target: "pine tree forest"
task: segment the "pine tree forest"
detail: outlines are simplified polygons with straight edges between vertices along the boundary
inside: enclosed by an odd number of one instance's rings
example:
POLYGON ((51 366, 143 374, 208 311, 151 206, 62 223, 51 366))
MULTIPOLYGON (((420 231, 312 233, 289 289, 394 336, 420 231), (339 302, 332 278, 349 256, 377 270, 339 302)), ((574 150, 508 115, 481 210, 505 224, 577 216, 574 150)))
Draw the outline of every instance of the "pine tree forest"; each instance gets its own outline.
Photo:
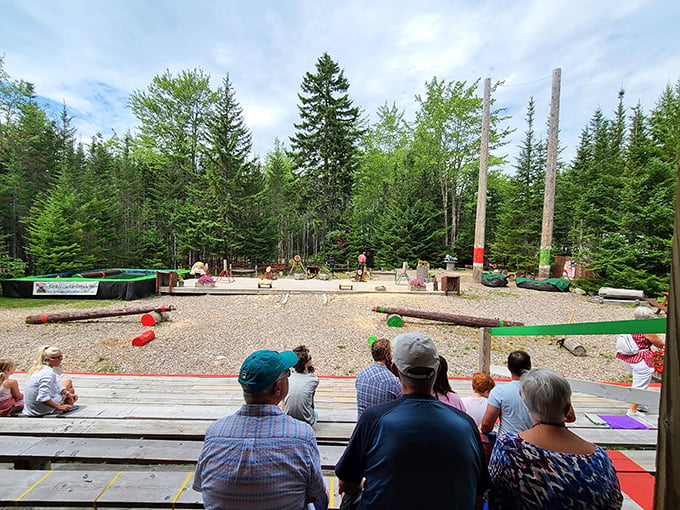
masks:
MULTIPOLYGON (((8 75, 0 58, 0 278, 112 267, 185 268, 198 259, 220 268, 224 263, 265 265, 274 262, 287 264, 296 254, 313 264, 353 264, 361 250, 371 250, 375 267, 388 269, 425 259, 437 268, 448 253, 464 264, 472 261, 482 114, 479 80, 469 82, 433 77, 415 100, 413 121, 388 100, 374 114, 374 122, 352 101, 351 86, 340 65, 325 52, 302 78, 298 98, 299 119, 289 140, 275 140, 263 161, 253 156, 251 136, 230 77, 211 77, 199 69, 157 75, 145 89, 132 92, 127 103, 138 122, 136 131, 82 141, 72 126, 67 103, 56 117, 38 103, 36 85, 8 75)), ((588 270, 575 284, 589 291, 604 286, 642 289, 652 297, 668 290, 675 201, 674 191, 680 163, 680 81, 668 85, 650 110, 627 104, 624 91, 611 91, 619 100, 616 112, 595 111, 584 123, 574 161, 558 161, 552 256, 568 256, 588 270)), ((547 132, 546 119, 536 119, 534 98, 527 98, 526 129, 514 163, 497 156, 508 142, 504 108, 492 103, 485 256, 499 269, 536 276, 540 249, 547 132)))

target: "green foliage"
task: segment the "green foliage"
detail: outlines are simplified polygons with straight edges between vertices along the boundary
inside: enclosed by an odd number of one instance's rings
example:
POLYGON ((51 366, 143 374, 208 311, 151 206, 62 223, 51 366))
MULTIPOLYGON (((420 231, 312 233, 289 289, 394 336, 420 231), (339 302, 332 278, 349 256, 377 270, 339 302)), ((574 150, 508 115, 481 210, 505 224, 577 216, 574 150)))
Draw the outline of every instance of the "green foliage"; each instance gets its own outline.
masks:
MULTIPOLYGON (((218 268, 222 260, 264 262, 301 255, 305 261, 351 263, 367 247, 373 250, 375 266, 396 267, 422 259, 436 261, 449 252, 464 260, 473 250, 482 102, 477 95, 478 82, 450 81, 434 77, 415 101, 416 118, 411 125, 400 108, 386 103, 378 109, 376 121, 368 127, 348 95, 349 83, 338 65, 325 52, 303 79, 299 99, 300 118, 289 151, 277 140, 262 165, 252 155, 252 139, 228 75, 212 90, 209 76, 199 69, 156 75, 146 89, 132 93, 128 104, 139 121, 138 135, 96 136, 85 145, 79 142, 66 105, 53 120, 36 101, 34 85, 11 77, 0 67, 0 277, 98 267, 183 267, 199 258, 218 268)), ((574 160, 558 168, 552 253, 577 259, 595 275, 573 284, 593 293, 602 285, 641 288, 650 296, 668 290, 680 144, 680 81, 665 88, 653 109, 646 114, 640 105, 628 110, 621 90, 617 107, 610 117, 598 109, 583 130, 574 160)), ((527 129, 512 175, 499 172, 504 159, 493 152, 505 143, 504 110, 492 108, 486 232, 488 260, 528 273, 537 264, 542 218, 545 143, 534 131, 533 99, 527 113, 527 129)))
POLYGON ((348 94, 349 84, 338 64, 325 52, 317 61, 315 73, 306 73, 302 82, 298 108, 301 122, 295 124, 296 132, 291 139, 291 152, 296 170, 302 181, 300 188, 305 208, 313 214, 311 225, 317 241, 312 250, 318 249, 318 240, 325 238, 327 232, 336 229, 350 211, 355 173, 359 165, 359 139, 363 132, 360 126, 360 110, 353 106, 348 94))

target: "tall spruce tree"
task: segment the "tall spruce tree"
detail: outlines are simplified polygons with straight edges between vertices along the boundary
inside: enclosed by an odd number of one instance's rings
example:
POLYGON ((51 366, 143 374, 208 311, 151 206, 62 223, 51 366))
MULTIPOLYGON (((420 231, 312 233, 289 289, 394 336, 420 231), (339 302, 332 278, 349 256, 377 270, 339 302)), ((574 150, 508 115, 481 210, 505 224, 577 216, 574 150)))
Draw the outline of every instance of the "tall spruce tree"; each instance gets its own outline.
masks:
POLYGON ((490 245, 489 254, 491 258, 501 263, 511 270, 530 274, 537 261, 541 238, 544 178, 543 177, 547 154, 546 144, 542 139, 536 136, 534 126, 535 104, 532 96, 527 109, 525 138, 520 145, 520 152, 515 165, 515 173, 509 177, 509 182, 499 219, 499 224, 496 230, 495 243, 490 245))
POLYGON ((333 61, 328 53, 324 53, 316 62, 316 73, 306 72, 302 82, 298 108, 301 122, 295 124, 296 132, 291 138, 291 152, 297 172, 302 180, 305 205, 312 214, 312 220, 308 227, 312 232, 310 252, 318 251, 319 242, 329 232, 343 229, 351 214, 351 196, 355 173, 359 164, 359 141, 362 134, 359 108, 355 107, 348 95, 349 83, 337 63, 333 61))

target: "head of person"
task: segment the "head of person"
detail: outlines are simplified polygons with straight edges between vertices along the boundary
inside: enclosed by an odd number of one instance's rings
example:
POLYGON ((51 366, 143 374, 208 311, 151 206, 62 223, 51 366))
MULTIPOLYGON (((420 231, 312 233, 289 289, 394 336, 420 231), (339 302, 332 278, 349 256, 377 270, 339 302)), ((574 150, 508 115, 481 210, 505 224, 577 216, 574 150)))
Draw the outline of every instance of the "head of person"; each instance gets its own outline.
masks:
POLYGON ((308 349, 305 345, 301 345, 292 350, 298 357, 298 361, 294 367, 295 372, 300 373, 314 373, 314 368, 311 363, 312 363, 312 357, 308 349))
POLYGON ((557 424, 575 421, 575 416, 571 402, 571 388, 566 378, 551 368, 537 368, 524 373, 520 380, 520 394, 535 421, 553 424, 557 424))
POLYGON ((54 369, 60 367, 63 359, 63 351, 58 347, 50 345, 45 345, 39 348, 29 374, 38 371, 44 367, 42 366, 48 366, 54 369))
POLYGON ((519 377, 526 371, 531 370, 531 359, 528 353, 524 351, 518 350, 519 351, 514 351, 509 354, 507 364, 509 370, 513 376, 519 377))
POLYGON ((16 366, 14 361, 10 359, 0 359, 0 384, 4 383, 4 382, 15 370, 16 366))
POLYGON ((448 364, 445 358, 440 355, 439 358, 439 365, 435 379, 433 389, 435 393, 445 395, 453 391, 450 385, 448 378, 448 364))
POLYGON ((418 393, 431 393, 440 362, 438 353, 435 345, 431 338, 421 333, 414 332, 398 335, 392 341, 393 362, 398 370, 400 378, 405 391, 410 389, 418 393))
POLYGON ((647 307, 639 306, 635 308, 634 313, 634 318, 637 319, 643 319, 650 318, 653 314, 651 309, 647 307))
POLYGON ((471 382, 473 391, 479 394, 484 396, 488 396, 489 392, 495 387, 495 382, 493 378, 489 375, 483 372, 474 373, 471 382))
POLYGON ((292 351, 277 352, 270 350, 259 350, 248 356, 242 364, 239 373, 238 381, 242 388, 246 403, 270 403, 276 405, 288 394, 288 378, 290 374, 290 369, 298 363, 298 355, 292 351))
POLYGON ((390 341, 384 338, 381 338, 376 340, 372 343, 371 348, 371 354, 374 361, 379 362, 387 363, 391 363, 392 359, 392 350, 390 341))

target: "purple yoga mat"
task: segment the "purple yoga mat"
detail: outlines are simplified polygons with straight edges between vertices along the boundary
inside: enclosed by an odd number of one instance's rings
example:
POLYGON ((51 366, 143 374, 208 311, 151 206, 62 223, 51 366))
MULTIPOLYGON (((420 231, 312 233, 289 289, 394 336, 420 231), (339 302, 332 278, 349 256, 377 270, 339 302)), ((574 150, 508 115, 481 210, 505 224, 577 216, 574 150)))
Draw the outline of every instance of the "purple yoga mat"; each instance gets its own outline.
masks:
POLYGON ((645 425, 639 421, 633 418, 626 415, 598 415, 601 419, 605 421, 611 428, 616 429, 628 429, 645 430, 649 428, 645 425))

